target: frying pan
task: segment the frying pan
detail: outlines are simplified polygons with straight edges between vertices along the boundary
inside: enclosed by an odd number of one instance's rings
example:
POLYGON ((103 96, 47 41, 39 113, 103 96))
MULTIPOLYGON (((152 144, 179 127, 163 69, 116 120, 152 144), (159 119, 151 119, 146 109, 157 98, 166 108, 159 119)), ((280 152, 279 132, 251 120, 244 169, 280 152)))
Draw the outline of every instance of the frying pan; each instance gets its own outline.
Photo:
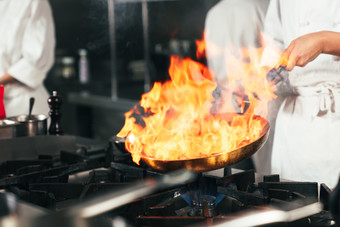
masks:
MULTIPOLYGON (((149 166, 154 169, 163 172, 168 172, 181 169, 185 169, 197 172, 204 172, 222 168, 235 164, 249 157, 255 153, 263 146, 266 141, 268 137, 270 128, 269 124, 265 119, 257 115, 252 116, 266 123, 259 136, 256 140, 250 143, 233 150, 205 157, 193 159, 177 160, 164 160, 156 159, 144 156, 141 156, 141 160, 149 166)), ((119 149, 122 150, 122 143, 124 143, 125 139, 120 137, 114 137, 114 142, 119 149)), ((230 113, 222 115, 230 118, 236 114, 230 113)))

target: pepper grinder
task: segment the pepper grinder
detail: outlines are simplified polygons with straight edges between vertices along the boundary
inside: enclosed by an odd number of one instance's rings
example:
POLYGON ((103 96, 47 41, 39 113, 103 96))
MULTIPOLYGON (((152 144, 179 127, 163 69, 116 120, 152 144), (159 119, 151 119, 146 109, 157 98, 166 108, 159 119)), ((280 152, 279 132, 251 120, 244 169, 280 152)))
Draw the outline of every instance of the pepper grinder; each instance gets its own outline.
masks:
POLYGON ((49 115, 51 119, 49 130, 49 134, 52 135, 63 135, 64 132, 62 127, 61 124, 61 115, 60 108, 62 104, 62 99, 59 95, 58 97, 57 91, 53 91, 52 94, 53 95, 49 97, 47 101, 49 105, 50 110, 49 115))

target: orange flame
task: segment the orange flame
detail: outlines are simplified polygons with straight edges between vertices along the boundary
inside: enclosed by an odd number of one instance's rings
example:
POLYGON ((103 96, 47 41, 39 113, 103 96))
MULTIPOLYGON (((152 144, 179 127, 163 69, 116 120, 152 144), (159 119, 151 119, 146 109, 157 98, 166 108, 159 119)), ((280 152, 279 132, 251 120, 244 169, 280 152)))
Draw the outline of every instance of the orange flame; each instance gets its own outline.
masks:
POLYGON ((202 40, 196 40, 196 45, 197 47, 196 56, 199 60, 200 59, 204 57, 205 57, 205 50, 206 48, 204 34, 202 40))
MULTIPOLYGON (((180 160, 200 158, 209 156, 232 150, 254 141, 259 137, 266 122, 253 116, 256 107, 261 106, 262 100, 272 99, 274 95, 266 85, 265 70, 259 67, 259 55, 262 51, 254 50, 242 50, 250 56, 257 56, 246 64, 237 63, 240 67, 232 72, 234 74, 229 83, 236 83, 242 79, 243 91, 248 97, 251 104, 245 115, 234 114, 232 119, 227 119, 221 114, 212 113, 215 101, 213 93, 217 86, 212 72, 204 65, 188 58, 183 58, 172 56, 169 71, 171 79, 163 83, 156 82, 150 92, 143 94, 140 103, 131 110, 125 114, 125 124, 117 136, 126 138, 125 147, 132 155, 134 162, 139 163, 141 157, 145 157, 163 160, 180 160)), ((197 43, 201 45, 197 50, 203 53, 202 42, 197 43)), ((227 92, 233 92, 232 88, 227 92)))

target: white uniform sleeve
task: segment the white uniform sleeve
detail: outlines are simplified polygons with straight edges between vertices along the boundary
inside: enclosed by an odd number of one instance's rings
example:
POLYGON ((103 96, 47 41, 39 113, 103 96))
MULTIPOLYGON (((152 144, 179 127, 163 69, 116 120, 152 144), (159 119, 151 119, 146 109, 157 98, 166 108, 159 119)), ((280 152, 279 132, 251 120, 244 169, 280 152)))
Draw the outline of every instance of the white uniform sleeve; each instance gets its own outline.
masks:
POLYGON ((34 0, 31 2, 30 17, 23 33, 24 34, 22 46, 22 58, 8 69, 8 73, 14 77, 14 78, 30 87, 34 88, 40 85, 45 78, 47 73, 53 65, 54 61, 55 36, 54 25, 51 8, 47 0, 34 0))
POLYGON ((263 66, 267 66, 272 67, 276 65, 284 47, 283 38, 282 40, 283 35, 281 19, 280 6, 280 0, 271 0, 268 9, 264 25, 264 36, 265 48, 262 56, 261 63, 263 66))

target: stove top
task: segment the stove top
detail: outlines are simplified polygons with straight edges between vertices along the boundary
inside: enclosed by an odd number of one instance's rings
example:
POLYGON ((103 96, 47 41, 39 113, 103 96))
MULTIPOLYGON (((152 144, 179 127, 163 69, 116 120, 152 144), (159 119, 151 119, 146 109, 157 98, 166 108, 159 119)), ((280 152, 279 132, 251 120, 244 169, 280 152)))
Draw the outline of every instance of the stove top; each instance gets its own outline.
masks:
POLYGON ((91 141, 79 142, 79 138, 66 136, 52 137, 43 137, 21 139, 15 143, 7 141, 0 141, 0 143, 12 144, 30 150, 29 145, 36 149, 33 156, 22 159, 17 157, 2 161, 0 165, 0 188, 2 192, 1 207, 8 207, 0 212, 0 221, 12 216, 21 216, 21 221, 30 216, 30 220, 42 217, 50 222, 64 220, 66 216, 72 219, 79 214, 75 210, 86 210, 85 207, 94 207, 95 215, 83 216, 87 220, 100 220, 105 220, 105 225, 112 226, 120 222, 124 226, 204 226, 219 225, 228 226, 236 220, 246 217, 250 217, 254 212, 259 214, 270 211, 290 212, 311 205, 322 205, 322 209, 310 215, 300 217, 296 220, 276 222, 270 226, 331 226, 335 223, 328 209, 328 203, 331 190, 325 185, 319 185, 315 182, 293 182, 281 180, 279 175, 261 176, 251 170, 240 170, 227 168, 209 172, 196 174, 186 182, 176 181, 182 176, 161 173, 144 166, 138 166, 132 162, 129 154, 120 151, 111 143, 98 144, 91 141), (17 208, 10 207, 31 207, 39 211, 36 215, 21 215, 17 208), (58 149, 49 149, 51 143, 45 141, 51 139, 58 145, 58 149), (115 208, 101 209, 112 198, 118 199, 107 206, 115 208), (37 148, 38 140, 44 141, 47 146, 37 148), (8 202, 14 197, 16 206, 8 202), (155 189, 145 191, 146 187, 155 189), (20 141, 26 144, 19 146, 20 141), (62 148, 63 143, 68 145, 62 148), (97 202, 101 205, 96 207, 97 202))

